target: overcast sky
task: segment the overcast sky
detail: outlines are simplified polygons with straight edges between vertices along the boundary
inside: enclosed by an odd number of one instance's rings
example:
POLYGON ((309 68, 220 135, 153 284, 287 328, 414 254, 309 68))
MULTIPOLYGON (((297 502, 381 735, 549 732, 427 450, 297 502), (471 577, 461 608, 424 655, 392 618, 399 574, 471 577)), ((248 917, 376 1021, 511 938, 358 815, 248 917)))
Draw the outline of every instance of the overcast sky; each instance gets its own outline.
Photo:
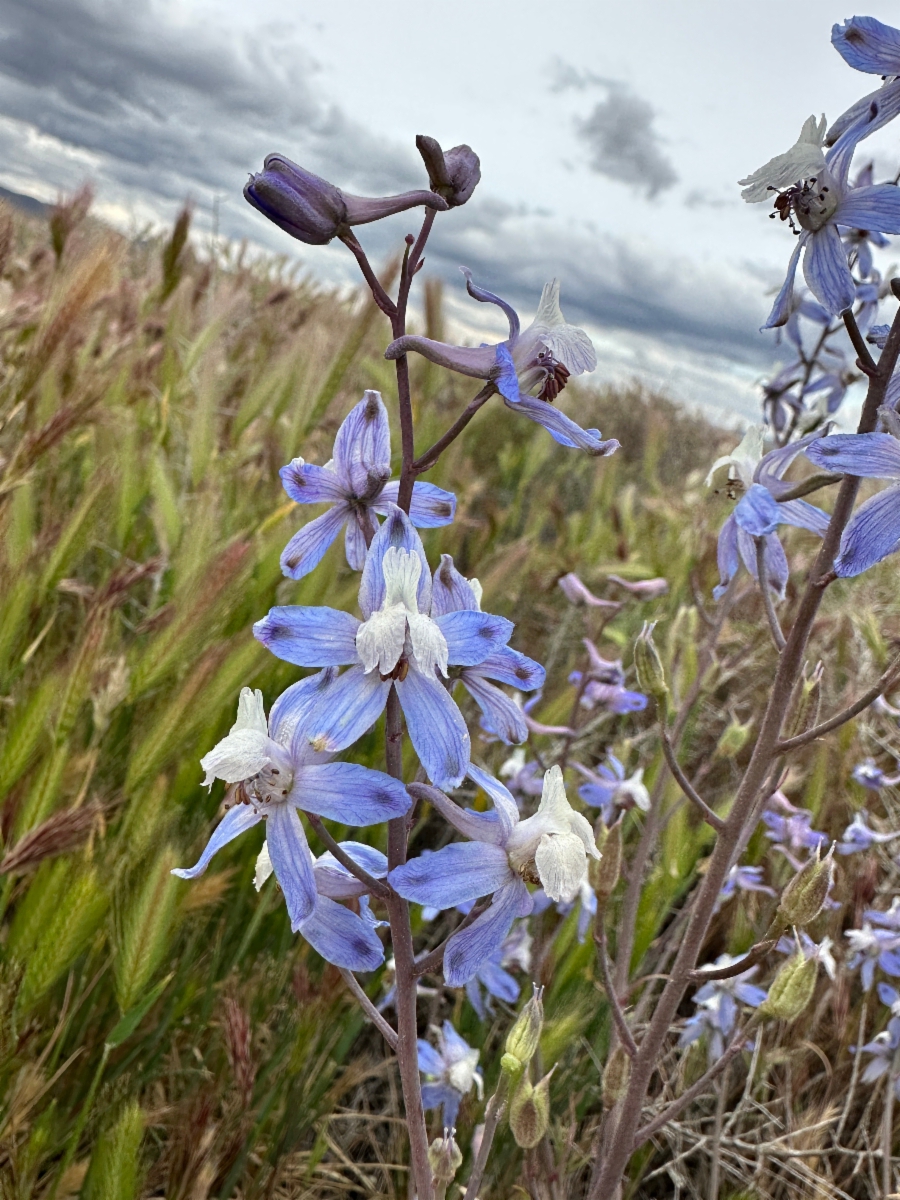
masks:
MULTIPOLYGON (((877 82, 847 67, 830 45, 830 27, 855 11, 831 0, 561 0, 551 8, 534 0, 454 0, 453 4, 423 5, 420 0, 216 0, 0 0, 0 185, 47 200, 91 177, 101 211, 126 226, 170 218, 189 194, 207 227, 216 198, 221 232, 299 256, 309 271, 328 280, 350 279, 344 247, 301 247, 245 204, 240 188, 268 151, 279 150, 351 191, 373 194, 423 185, 424 171, 413 146, 416 133, 429 133, 447 146, 468 141, 481 157, 483 180, 469 204, 438 219, 426 267, 444 277, 460 333, 491 316, 465 298, 457 266, 465 263, 481 284, 509 297, 529 321, 546 278, 560 276, 565 315, 590 329, 600 356, 597 379, 640 378, 682 401, 753 417, 757 409, 756 383, 774 359, 774 335, 758 333, 793 246, 786 226, 767 219, 765 205, 743 205, 735 181, 790 145, 811 111, 833 119, 877 82)), ((863 144, 881 177, 892 177, 900 160, 900 122, 863 144)), ((360 233, 376 260, 412 226, 408 214, 360 233)), ((900 3, 874 0, 861 11, 900 26, 900 3)))

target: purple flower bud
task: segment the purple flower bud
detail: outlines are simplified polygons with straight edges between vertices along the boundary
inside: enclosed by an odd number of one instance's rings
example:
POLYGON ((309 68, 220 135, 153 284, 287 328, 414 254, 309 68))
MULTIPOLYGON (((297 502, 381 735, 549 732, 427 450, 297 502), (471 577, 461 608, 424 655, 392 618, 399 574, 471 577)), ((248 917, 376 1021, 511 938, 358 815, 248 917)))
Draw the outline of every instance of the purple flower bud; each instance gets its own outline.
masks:
POLYGON ((244 196, 250 204, 290 235, 307 244, 322 245, 349 232, 349 226, 368 223, 423 204, 443 212, 450 206, 443 197, 426 190, 413 191, 390 197, 367 198, 350 195, 279 154, 269 154, 264 161, 263 172, 251 176, 244 189, 244 196))
POLYGON ((450 207, 461 206, 469 200, 481 177, 479 158, 468 145, 461 145, 444 152, 436 139, 423 135, 417 135, 416 145, 422 157, 429 175, 429 184, 433 192, 445 198, 450 207))

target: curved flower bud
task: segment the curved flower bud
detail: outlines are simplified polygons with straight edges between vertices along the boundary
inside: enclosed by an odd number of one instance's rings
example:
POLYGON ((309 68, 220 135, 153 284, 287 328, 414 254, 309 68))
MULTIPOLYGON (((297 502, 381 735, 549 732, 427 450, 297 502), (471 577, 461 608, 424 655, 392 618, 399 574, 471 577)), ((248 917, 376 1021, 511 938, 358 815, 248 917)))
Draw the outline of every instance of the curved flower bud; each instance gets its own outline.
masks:
POLYGON ((444 152, 436 139, 423 135, 417 135, 416 145, 426 166, 432 191, 446 199, 450 207, 460 206, 469 200, 481 177, 479 158, 469 146, 464 144, 444 152))
POLYGON ((329 182, 306 170, 280 154, 269 154, 264 161, 263 171, 252 175, 244 189, 245 199, 265 216, 293 237, 307 244, 322 245, 348 232, 350 226, 367 223, 422 205, 444 212, 450 206, 443 197, 426 190, 412 191, 394 196, 373 198, 360 197, 345 193, 329 182))

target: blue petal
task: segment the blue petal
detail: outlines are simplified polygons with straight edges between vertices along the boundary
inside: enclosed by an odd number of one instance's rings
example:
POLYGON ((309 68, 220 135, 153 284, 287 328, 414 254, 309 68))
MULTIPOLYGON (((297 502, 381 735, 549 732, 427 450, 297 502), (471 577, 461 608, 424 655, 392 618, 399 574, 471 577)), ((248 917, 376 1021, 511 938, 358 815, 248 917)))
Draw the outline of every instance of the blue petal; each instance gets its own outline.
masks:
POLYGON ((484 729, 498 737, 506 744, 520 744, 527 740, 528 730, 522 709, 496 687, 485 680, 476 667, 462 671, 461 682, 476 702, 483 714, 481 723, 484 729))
POLYGON ((520 985, 512 975, 495 962, 489 961, 482 966, 478 973, 479 978, 491 995, 510 1004, 515 1003, 520 993, 520 985))
POLYGON ((388 414, 379 393, 373 390, 367 390, 342 423, 335 438, 333 454, 336 470, 352 492, 359 496, 364 495, 370 489, 373 480, 389 478, 391 453, 388 414))
POLYGON ((578 787, 578 795, 585 803, 593 807, 605 808, 613 798, 619 783, 586 782, 578 787))
POLYGON ((900 75, 900 31, 869 16, 855 16, 841 24, 833 24, 830 42, 849 65, 858 71, 880 75, 900 75))
POLYGON ((444 1062, 437 1049, 424 1039, 417 1039, 418 1069, 424 1074, 439 1077, 444 1069, 444 1062))
POLYGON ((302 528, 291 538, 281 555, 280 562, 282 572, 290 578, 297 580, 311 572, 319 563, 336 538, 348 517, 348 506, 341 502, 302 528))
POLYGON ((433 581, 431 615, 436 618, 451 612, 462 611, 480 611, 478 598, 470 583, 455 567, 452 556, 448 554, 442 554, 440 564, 434 572, 433 581))
POLYGON ((352 971, 374 971, 384 963, 384 952, 381 942, 371 925, 363 918, 342 905, 327 897, 318 895, 312 915, 300 924, 299 930, 302 935, 325 960, 337 966, 352 971))
POLYGON ((481 1021, 486 1020, 489 1011, 493 1011, 488 1002, 487 1005, 483 999, 481 987, 478 976, 468 981, 465 986, 466 996, 481 1021))
POLYGON ((508 685, 525 692, 541 688, 544 684, 546 676, 544 668, 534 660, 504 645, 494 651, 478 665, 477 671, 479 675, 508 685))
POLYGON ((713 595, 716 600, 721 599, 738 570, 739 566, 737 539, 738 527, 733 512, 725 521, 719 534, 717 545, 717 562, 720 575, 720 582, 713 591, 713 595))
POLYGON ((851 190, 842 200, 833 219, 839 224, 852 226, 856 228, 891 234, 900 233, 900 187, 890 184, 880 184, 851 190))
POLYGON ((312 857, 298 813, 292 804, 278 803, 270 806, 266 823, 266 841, 274 872, 284 894, 292 929, 295 933, 299 927, 312 913, 317 898, 312 857))
MULTIPOLYGON (((424 785, 418 785, 426 799, 450 824, 467 838, 497 845, 504 845, 511 831, 518 819, 518 812, 511 797, 515 816, 511 823, 504 813, 504 820, 500 820, 496 809, 489 812, 480 812, 458 805, 438 789, 424 785)), ((476 769, 470 765, 469 773, 476 769)))
POLYGON ((788 524, 823 536, 830 522, 830 515, 799 498, 788 502, 778 503, 778 519, 780 524, 788 524))
MULTIPOLYGON (((366 885, 335 859, 330 851, 319 856, 313 867, 318 895, 338 900, 347 899, 359 896, 366 892, 366 885)), ((342 850, 355 862, 372 876, 379 879, 386 877, 387 871, 387 858, 378 850, 365 844, 353 841, 342 841, 340 845, 342 850)))
POLYGON ((783 326, 788 320, 791 314, 793 306, 793 293, 795 276, 800 254, 809 236, 805 231, 798 239, 789 262, 786 278, 776 298, 771 311, 762 329, 767 329, 783 326))
POLYGON ((602 440, 599 430, 593 429, 585 430, 548 402, 524 394, 520 391, 515 365, 507 347, 501 343, 496 350, 497 363, 500 370, 495 382, 499 392, 503 395, 506 406, 543 426, 559 444, 572 448, 582 449, 594 456, 609 456, 621 445, 616 439, 602 440))
POLYGON ((867 501, 854 513, 842 536, 840 551, 835 563, 835 572, 842 577, 852 577, 858 575, 897 550, 900 545, 900 487, 892 487, 881 492, 867 501))
POLYGON ((795 486, 792 482, 784 481, 783 476, 789 467, 797 457, 806 447, 822 438, 823 431, 817 431, 782 447, 777 447, 763 455, 754 472, 753 481, 766 487, 776 499, 795 486))
POLYGON ((423 1108, 427 1110, 443 1106, 441 1122, 443 1127, 451 1128, 455 1126, 462 1097, 460 1093, 445 1083, 434 1083, 422 1085, 422 1098, 423 1108))
POLYGON ((761 484, 753 484, 739 502, 734 511, 734 517, 739 527, 755 538, 774 532, 779 522, 779 506, 769 491, 761 484))
POLYGON ((272 739, 286 746, 291 746, 297 730, 305 730, 307 723, 317 710, 323 695, 336 677, 336 669, 328 668, 307 677, 288 687, 273 703, 269 716, 269 732, 272 739))
POLYGON ((381 772, 355 764, 341 762, 301 767, 296 773, 288 799, 289 803, 326 818, 348 826, 363 826, 382 822, 405 813, 411 805, 411 799, 403 783, 381 772))
MULTIPOLYGON (((416 528, 432 528, 446 526, 454 520, 456 506, 456 496, 452 493, 427 482, 419 481, 414 483, 409 515, 410 520, 416 528)), ((383 513, 385 504, 389 502, 396 505, 399 492, 399 481, 394 481, 386 484, 377 500, 372 506, 378 513, 383 513)))
POLYGON ((385 505, 386 518, 373 539, 368 551, 360 585, 359 598, 360 607, 366 619, 383 605, 386 593, 383 566, 384 557, 390 547, 394 547, 419 556, 422 567, 417 589, 418 611, 427 613, 430 609, 431 593, 431 576, 421 539, 406 514, 395 505, 385 505))
POLYGON ((345 537, 345 554, 347 562, 351 569, 355 571, 362 571, 364 566, 367 552, 367 547, 365 535, 355 514, 351 514, 347 522, 345 537))
POLYGON ((463 717, 450 694, 434 676, 428 677, 412 666, 405 679, 395 684, 412 744, 431 782, 438 787, 456 787, 461 782, 469 765, 470 751, 470 739, 463 717))
POLYGON ((514 919, 519 916, 526 916, 532 911, 532 900, 523 881, 516 877, 495 893, 490 907, 469 926, 455 934, 448 940, 444 958, 444 977, 448 986, 461 987, 478 972, 485 962, 498 954, 514 919))
POLYGON ((296 736, 291 750, 295 763, 307 759, 312 745, 334 752, 345 749, 359 739, 375 722, 384 710, 391 685, 391 680, 382 681, 377 671, 365 674, 361 666, 355 666, 341 674, 322 692, 319 704, 296 736))
POLYGON ((819 439, 806 449, 806 456, 815 464, 825 470, 869 478, 900 478, 900 442, 888 433, 866 433, 862 434, 838 434, 819 439))
POLYGON ((803 264, 804 276, 810 288, 822 304, 834 315, 838 315, 852 307, 855 300, 855 284, 848 265, 846 249, 834 224, 828 224, 810 236, 803 264))
POLYGON ((195 866, 189 869, 177 868, 172 870, 172 874, 183 879, 194 879, 203 873, 216 852, 235 838, 259 822, 261 818, 250 805, 239 804, 230 808, 214 831, 195 866))
POLYGON ((463 842, 450 844, 441 849, 413 859, 391 871, 388 877, 390 884, 403 898, 444 910, 492 894, 510 882, 513 875, 506 852, 502 847, 483 842, 463 842))
POLYGON ((253 628, 254 636, 277 657, 298 666, 309 667, 324 667, 358 663, 359 657, 356 647, 356 634, 361 621, 346 612, 326 607, 277 606, 270 609, 266 617, 255 623, 253 628))
MULTIPOLYGON (((773 533, 765 536, 765 566, 768 585, 780 600, 784 598, 789 572, 789 568, 783 547, 777 535, 773 533)), ((751 575, 759 582, 756 564, 756 544, 753 538, 743 530, 738 527, 737 534, 738 549, 745 566, 751 575)))
POLYGON ((502 831, 502 841, 505 842, 509 835, 519 822, 519 810, 514 798, 504 785, 484 770, 474 764, 469 764, 468 777, 488 795, 492 802, 502 831))
POLYGON ((830 144, 836 143, 850 131, 858 142, 882 127, 900 113, 900 84, 895 80, 884 84, 855 103, 834 122, 827 132, 827 139, 830 144))
POLYGON ((484 662, 487 657, 507 643, 514 629, 513 623, 506 618, 482 612, 456 611, 438 617, 436 622, 444 636, 448 646, 448 661, 451 665, 476 666, 484 662))
POLYGON ((298 458, 280 469, 279 474, 285 491, 290 498, 299 503, 314 503, 325 502, 334 504, 347 501, 347 489, 333 470, 305 462, 302 458, 298 458))

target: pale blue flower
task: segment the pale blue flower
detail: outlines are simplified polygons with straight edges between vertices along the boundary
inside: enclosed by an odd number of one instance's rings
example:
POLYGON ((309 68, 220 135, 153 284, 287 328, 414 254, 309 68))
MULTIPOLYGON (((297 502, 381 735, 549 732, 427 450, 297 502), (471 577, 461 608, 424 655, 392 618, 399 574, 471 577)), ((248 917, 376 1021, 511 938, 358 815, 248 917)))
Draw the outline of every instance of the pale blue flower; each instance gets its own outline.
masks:
MULTIPOLYGON (((256 824, 265 821, 268 852, 295 931, 315 913, 322 917, 312 859, 298 809, 350 826, 363 826, 389 820, 406 812, 412 802, 402 783, 378 771, 354 764, 330 762, 334 755, 316 743, 323 727, 318 715, 330 681, 330 672, 322 672, 291 686, 274 703, 267 722, 261 692, 243 688, 233 729, 201 761, 209 787, 216 777, 227 782, 233 804, 215 830, 194 868, 172 871, 182 879, 192 879, 202 874, 217 851, 256 824)), ((336 920, 347 922, 345 917, 332 913, 336 920)))
POLYGON ((446 368, 477 379, 493 382, 508 408, 543 426, 557 442, 565 446, 582 449, 594 456, 608 456, 620 446, 617 440, 602 440, 599 430, 582 428, 551 404, 571 376, 594 370, 597 357, 590 339, 584 331, 566 322, 559 307, 559 282, 555 280, 545 286, 535 320, 522 332, 518 314, 506 301, 473 283, 471 273, 463 267, 469 293, 475 300, 499 305, 509 321, 509 337, 499 344, 474 347, 460 347, 416 335, 405 335, 391 343, 385 352, 386 359, 397 359, 410 352, 415 352, 446 368))
MULTIPOLYGON (((756 1009, 767 997, 766 990, 749 982, 757 972, 758 968, 752 967, 741 974, 720 980, 712 980, 700 987, 692 999, 698 1011, 686 1021, 679 1039, 679 1046, 687 1047, 706 1035, 710 1066, 721 1057, 725 1049, 725 1041, 732 1033, 737 1021, 739 1003, 756 1009)), ((740 956, 722 954, 712 963, 699 969, 714 970, 729 966, 739 961, 740 956)))
MULTIPOLYGON (((328 503, 331 507, 293 536, 280 557, 283 573, 298 580, 314 569, 345 525, 345 554, 352 570, 363 570, 368 541, 379 526, 375 514, 386 515, 388 505, 397 503, 399 482, 390 482, 391 466, 390 432, 387 413, 379 392, 369 389, 339 427, 334 444, 332 460, 322 468, 297 457, 279 472, 286 492, 297 504, 328 503)), ((432 528, 452 523, 457 499, 453 494, 424 481, 414 483, 409 519, 417 528, 432 528)))
POLYGON ((426 1077, 422 1087, 422 1102, 425 1110, 443 1106, 442 1127, 449 1128, 455 1127, 461 1101, 474 1087, 480 1100, 483 1095, 482 1073, 477 1064, 481 1052, 468 1045, 456 1031, 450 1021, 445 1020, 441 1027, 432 1027, 437 1047, 422 1039, 417 1041, 419 1070, 426 1077))

